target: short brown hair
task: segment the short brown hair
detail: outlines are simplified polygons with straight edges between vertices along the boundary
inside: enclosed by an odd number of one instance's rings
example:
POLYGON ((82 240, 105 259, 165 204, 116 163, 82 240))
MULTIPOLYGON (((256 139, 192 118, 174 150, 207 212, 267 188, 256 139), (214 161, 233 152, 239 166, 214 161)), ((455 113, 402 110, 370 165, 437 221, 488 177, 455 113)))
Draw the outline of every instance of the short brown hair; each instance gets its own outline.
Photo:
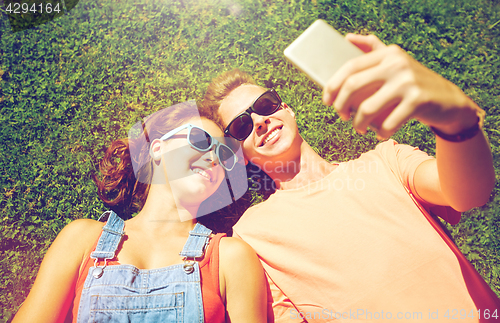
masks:
POLYGON ((238 69, 234 69, 224 73, 214 78, 207 88, 205 95, 201 104, 201 107, 207 115, 210 115, 209 119, 213 120, 215 122, 223 129, 225 127, 219 114, 219 108, 222 102, 233 90, 242 85, 247 84, 257 85, 256 83, 250 75, 238 69))

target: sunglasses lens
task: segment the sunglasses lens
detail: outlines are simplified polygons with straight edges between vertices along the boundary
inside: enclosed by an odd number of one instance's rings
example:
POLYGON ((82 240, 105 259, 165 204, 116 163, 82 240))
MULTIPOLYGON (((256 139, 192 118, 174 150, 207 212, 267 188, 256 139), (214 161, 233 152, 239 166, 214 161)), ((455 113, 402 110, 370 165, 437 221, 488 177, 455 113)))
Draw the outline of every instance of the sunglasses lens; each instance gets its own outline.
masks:
POLYGON ((253 127, 253 122, 250 115, 246 114, 243 114, 234 119, 230 126, 229 131, 232 136, 238 140, 243 140, 248 137, 248 136, 251 132, 253 127))
POLYGON ((254 103, 253 108, 256 113, 260 115, 266 116, 276 112, 281 104, 281 101, 277 95, 272 92, 266 92, 254 103))
POLYGON ((205 131, 197 128, 192 128, 191 130, 190 137, 190 141, 193 146, 201 150, 206 150, 210 147, 212 143, 212 139, 210 135, 205 131))
MULTIPOLYGON (((253 104, 250 108, 251 110, 259 115, 266 116, 270 115, 276 112, 279 108, 282 102, 278 95, 273 91, 267 91, 260 96, 253 104)), ((234 118, 229 127, 229 134, 236 139, 240 141, 245 140, 249 136, 252 131, 253 127, 253 122, 251 116, 248 111, 234 118)))
POLYGON ((234 166, 235 162, 235 156, 232 150, 225 146, 221 145, 219 148, 219 156, 220 162, 224 165, 226 169, 230 169, 234 166))

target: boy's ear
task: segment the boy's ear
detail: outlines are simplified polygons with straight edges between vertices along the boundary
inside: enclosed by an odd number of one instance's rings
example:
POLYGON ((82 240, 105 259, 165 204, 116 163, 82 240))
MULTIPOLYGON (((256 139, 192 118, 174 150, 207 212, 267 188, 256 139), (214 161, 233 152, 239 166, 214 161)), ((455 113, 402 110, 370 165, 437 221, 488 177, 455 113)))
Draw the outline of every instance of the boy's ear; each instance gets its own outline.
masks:
POLYGON ((150 145, 150 155, 153 160, 154 161, 158 164, 161 161, 162 149, 161 145, 162 141, 158 139, 156 139, 152 141, 150 145))
POLYGON ((283 102, 282 104, 285 110, 289 112, 292 116, 294 118, 295 118, 295 114, 293 110, 285 103, 283 102))

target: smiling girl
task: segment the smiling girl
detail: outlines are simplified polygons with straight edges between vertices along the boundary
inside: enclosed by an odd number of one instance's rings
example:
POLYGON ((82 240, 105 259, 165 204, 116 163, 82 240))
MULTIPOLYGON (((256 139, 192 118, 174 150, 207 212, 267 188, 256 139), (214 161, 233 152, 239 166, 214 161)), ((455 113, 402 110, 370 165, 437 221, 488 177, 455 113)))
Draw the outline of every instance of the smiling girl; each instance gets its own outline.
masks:
POLYGON ((195 103, 187 102, 159 111, 147 119, 137 139, 122 139, 112 143, 100 164, 101 178, 96 179, 99 195, 106 204, 140 209, 133 218, 125 221, 112 211, 105 212, 99 221, 84 219, 74 221, 62 230, 46 254, 31 292, 12 322, 151 322, 266 322, 266 296, 264 272, 256 255, 248 245, 240 240, 213 233, 196 221, 196 217, 208 213, 199 206, 214 193, 238 159, 229 147, 215 138, 224 136, 216 124, 200 115, 195 103))

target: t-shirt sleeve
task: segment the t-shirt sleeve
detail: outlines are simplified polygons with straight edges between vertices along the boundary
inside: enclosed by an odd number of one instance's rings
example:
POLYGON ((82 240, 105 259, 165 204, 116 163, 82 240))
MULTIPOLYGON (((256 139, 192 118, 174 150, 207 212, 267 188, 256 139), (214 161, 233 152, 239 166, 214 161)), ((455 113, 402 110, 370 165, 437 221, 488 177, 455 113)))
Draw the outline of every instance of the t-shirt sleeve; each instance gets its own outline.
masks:
POLYGON ((415 198, 427 205, 426 209, 432 213, 440 217, 451 224, 455 224, 459 222, 461 215, 461 213, 448 206, 437 206, 431 205, 418 195, 418 193, 415 187, 414 178, 416 170, 421 163, 435 158, 422 151, 419 148, 403 144, 399 144, 395 141, 391 139, 379 144, 375 149, 386 162, 393 172, 399 179, 402 184, 408 189, 415 198))
POLYGON ((393 172, 399 179, 404 186, 409 189, 412 194, 419 200, 424 201, 417 193, 414 183, 414 177, 416 170, 420 164, 427 160, 431 160, 435 157, 430 156, 416 147, 408 146, 410 145, 399 144, 393 140, 389 140, 378 145, 375 150, 381 154, 383 159, 386 161, 393 172))

